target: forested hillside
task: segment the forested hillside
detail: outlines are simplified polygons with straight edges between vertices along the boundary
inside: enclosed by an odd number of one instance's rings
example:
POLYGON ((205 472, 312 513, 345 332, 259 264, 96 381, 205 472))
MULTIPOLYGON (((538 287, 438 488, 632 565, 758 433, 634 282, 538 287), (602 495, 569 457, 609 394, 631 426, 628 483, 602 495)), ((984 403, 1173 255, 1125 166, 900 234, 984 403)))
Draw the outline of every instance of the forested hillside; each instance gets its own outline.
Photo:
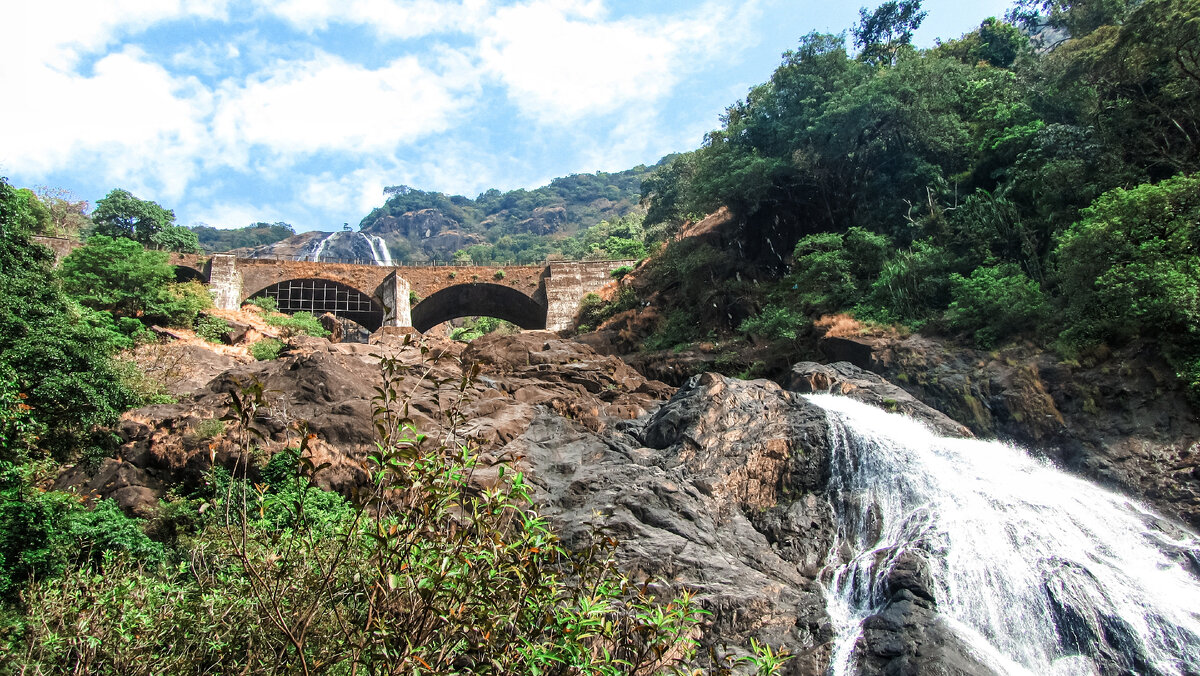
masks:
POLYGON ((844 311, 864 320, 961 335, 983 347, 1027 337, 1075 358, 1140 340, 1165 355, 1188 383, 1200 388, 1200 179, 1193 175, 1200 164, 1200 1, 1156 0, 1091 3, 1023 0, 1007 21, 989 19, 972 33, 929 49, 915 49, 909 39, 924 17, 918 1, 904 0, 866 11, 850 36, 814 33, 804 36, 769 79, 727 109, 723 126, 709 134, 702 148, 671 159, 644 182, 647 231, 663 240, 686 221, 727 205, 737 226, 724 242, 692 237, 668 246, 645 276, 654 290, 670 289, 674 298, 649 345, 675 345, 712 334, 741 334, 790 344, 822 314, 844 311), (729 246, 736 246, 744 257, 729 256, 729 246))
POLYGON ((296 234, 294 228, 289 224, 280 222, 272 223, 258 222, 241 228, 221 229, 205 225, 195 225, 188 228, 196 234, 200 246, 207 252, 225 252, 233 249, 269 245, 296 234))
POLYGON ((574 236, 603 221, 616 222, 627 216, 637 218, 642 180, 654 167, 639 166, 622 172, 610 173, 578 174, 555 179, 548 185, 529 191, 521 189, 506 192, 490 189, 473 199, 425 191, 401 185, 386 188, 387 202, 367 215, 360 223, 361 231, 384 237, 396 260, 448 259, 455 255, 479 263, 498 261, 534 262, 545 260, 550 254, 579 259, 591 251, 586 241, 574 236))

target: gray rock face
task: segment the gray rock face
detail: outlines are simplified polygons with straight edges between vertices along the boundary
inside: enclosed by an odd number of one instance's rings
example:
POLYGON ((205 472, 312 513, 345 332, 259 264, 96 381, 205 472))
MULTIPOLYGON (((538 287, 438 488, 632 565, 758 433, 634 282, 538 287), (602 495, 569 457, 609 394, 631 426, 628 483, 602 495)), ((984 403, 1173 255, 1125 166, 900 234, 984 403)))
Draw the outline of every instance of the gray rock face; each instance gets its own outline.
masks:
POLYGON ((823 674, 830 658, 832 630, 816 578, 834 539, 833 513, 821 492, 828 475, 828 448, 824 412, 768 381, 743 382, 708 373, 688 381, 671 400, 650 417, 620 424, 609 435, 597 435, 565 418, 542 413, 508 449, 524 456, 549 515, 560 525, 566 543, 584 544, 598 528, 620 540, 619 558, 626 569, 655 578, 667 589, 694 589, 709 613, 704 639, 715 651, 737 650, 752 637, 794 653, 785 674, 823 674))
POLYGON ((886 600, 879 612, 863 621, 863 632, 856 645, 854 658, 859 673, 863 676, 995 676, 996 672, 978 661, 938 615, 928 564, 921 552, 907 551, 899 556, 887 578, 883 592, 886 600))

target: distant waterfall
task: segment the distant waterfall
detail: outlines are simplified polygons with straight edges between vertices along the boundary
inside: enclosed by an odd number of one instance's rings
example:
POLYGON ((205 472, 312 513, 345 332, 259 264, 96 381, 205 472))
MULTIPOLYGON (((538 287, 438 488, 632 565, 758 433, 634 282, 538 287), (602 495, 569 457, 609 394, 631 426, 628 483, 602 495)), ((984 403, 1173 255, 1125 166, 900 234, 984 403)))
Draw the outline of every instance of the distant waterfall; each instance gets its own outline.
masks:
POLYGON ((320 240, 313 251, 304 255, 302 260, 307 260, 319 262, 322 254, 329 240, 336 236, 337 233, 332 233, 320 240))
POLYGON ((321 262, 324 255, 329 259, 323 262, 345 263, 367 263, 380 266, 395 266, 386 243, 381 237, 360 232, 340 231, 328 234, 319 240, 313 238, 303 252, 296 256, 297 260, 321 262))
POLYGON ((978 658, 999 673, 1037 676, 1099 673, 1101 652, 1124 664, 1120 673, 1179 675, 1200 673, 1200 542, 1196 535, 1171 525, 1132 500, 1066 474, 1012 446, 996 442, 940 438, 915 421, 841 397, 813 394, 809 399, 826 410, 832 426, 831 497, 840 520, 839 541, 833 550, 851 559, 833 570, 827 584, 828 606, 838 631, 832 674, 853 674, 853 652, 864 619, 881 609, 880 587, 899 553, 919 549, 929 561, 939 613, 978 658))
POLYGON ((376 235, 368 235, 361 233, 367 239, 371 249, 374 265, 393 266, 393 261, 385 241, 380 237, 376 235))

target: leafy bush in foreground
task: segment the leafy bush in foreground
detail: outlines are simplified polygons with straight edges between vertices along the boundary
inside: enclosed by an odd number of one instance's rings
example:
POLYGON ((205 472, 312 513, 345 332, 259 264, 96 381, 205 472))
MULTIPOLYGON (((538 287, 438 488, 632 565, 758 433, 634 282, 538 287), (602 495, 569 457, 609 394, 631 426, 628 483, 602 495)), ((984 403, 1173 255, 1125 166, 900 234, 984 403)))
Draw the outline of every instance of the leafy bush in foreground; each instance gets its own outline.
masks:
MULTIPOLYGON (((109 552, 98 563, 82 562, 68 569, 62 579, 32 584, 25 594, 24 629, 1 656, 33 673, 143 673, 586 674, 661 673, 683 668, 692 660, 698 611, 688 592, 665 604, 615 570, 611 539, 597 532, 594 545, 579 552, 567 551, 534 507, 523 475, 499 472, 500 481, 486 488, 470 481, 477 463, 472 448, 435 441, 415 430, 406 413, 410 377, 426 377, 412 367, 384 359, 385 382, 375 400, 378 449, 368 457, 369 479, 351 501, 319 489, 314 482, 326 466, 314 463, 306 429, 292 428, 299 447, 274 456, 262 473, 264 483, 249 483, 244 464, 209 471, 209 488, 196 519, 201 529, 182 550, 178 567, 109 552)), ((263 435, 255 425, 266 404, 262 385, 252 384, 232 394, 230 421, 246 458, 263 435)), ((435 381, 452 431, 462 421, 460 410, 475 370, 457 380, 435 381)))

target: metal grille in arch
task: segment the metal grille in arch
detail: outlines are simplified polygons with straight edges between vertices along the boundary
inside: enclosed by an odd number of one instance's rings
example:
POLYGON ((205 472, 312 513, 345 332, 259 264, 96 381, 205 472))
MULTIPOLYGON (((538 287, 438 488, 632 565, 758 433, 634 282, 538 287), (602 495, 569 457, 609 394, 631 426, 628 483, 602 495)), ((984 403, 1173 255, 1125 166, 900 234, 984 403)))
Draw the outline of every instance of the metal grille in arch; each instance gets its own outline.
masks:
POLYGON ((315 279, 301 279, 279 283, 264 290, 261 294, 274 298, 280 311, 288 313, 299 312, 311 312, 318 315, 327 312, 339 315, 352 313, 369 312, 376 310, 370 297, 352 288, 330 281, 315 279))

